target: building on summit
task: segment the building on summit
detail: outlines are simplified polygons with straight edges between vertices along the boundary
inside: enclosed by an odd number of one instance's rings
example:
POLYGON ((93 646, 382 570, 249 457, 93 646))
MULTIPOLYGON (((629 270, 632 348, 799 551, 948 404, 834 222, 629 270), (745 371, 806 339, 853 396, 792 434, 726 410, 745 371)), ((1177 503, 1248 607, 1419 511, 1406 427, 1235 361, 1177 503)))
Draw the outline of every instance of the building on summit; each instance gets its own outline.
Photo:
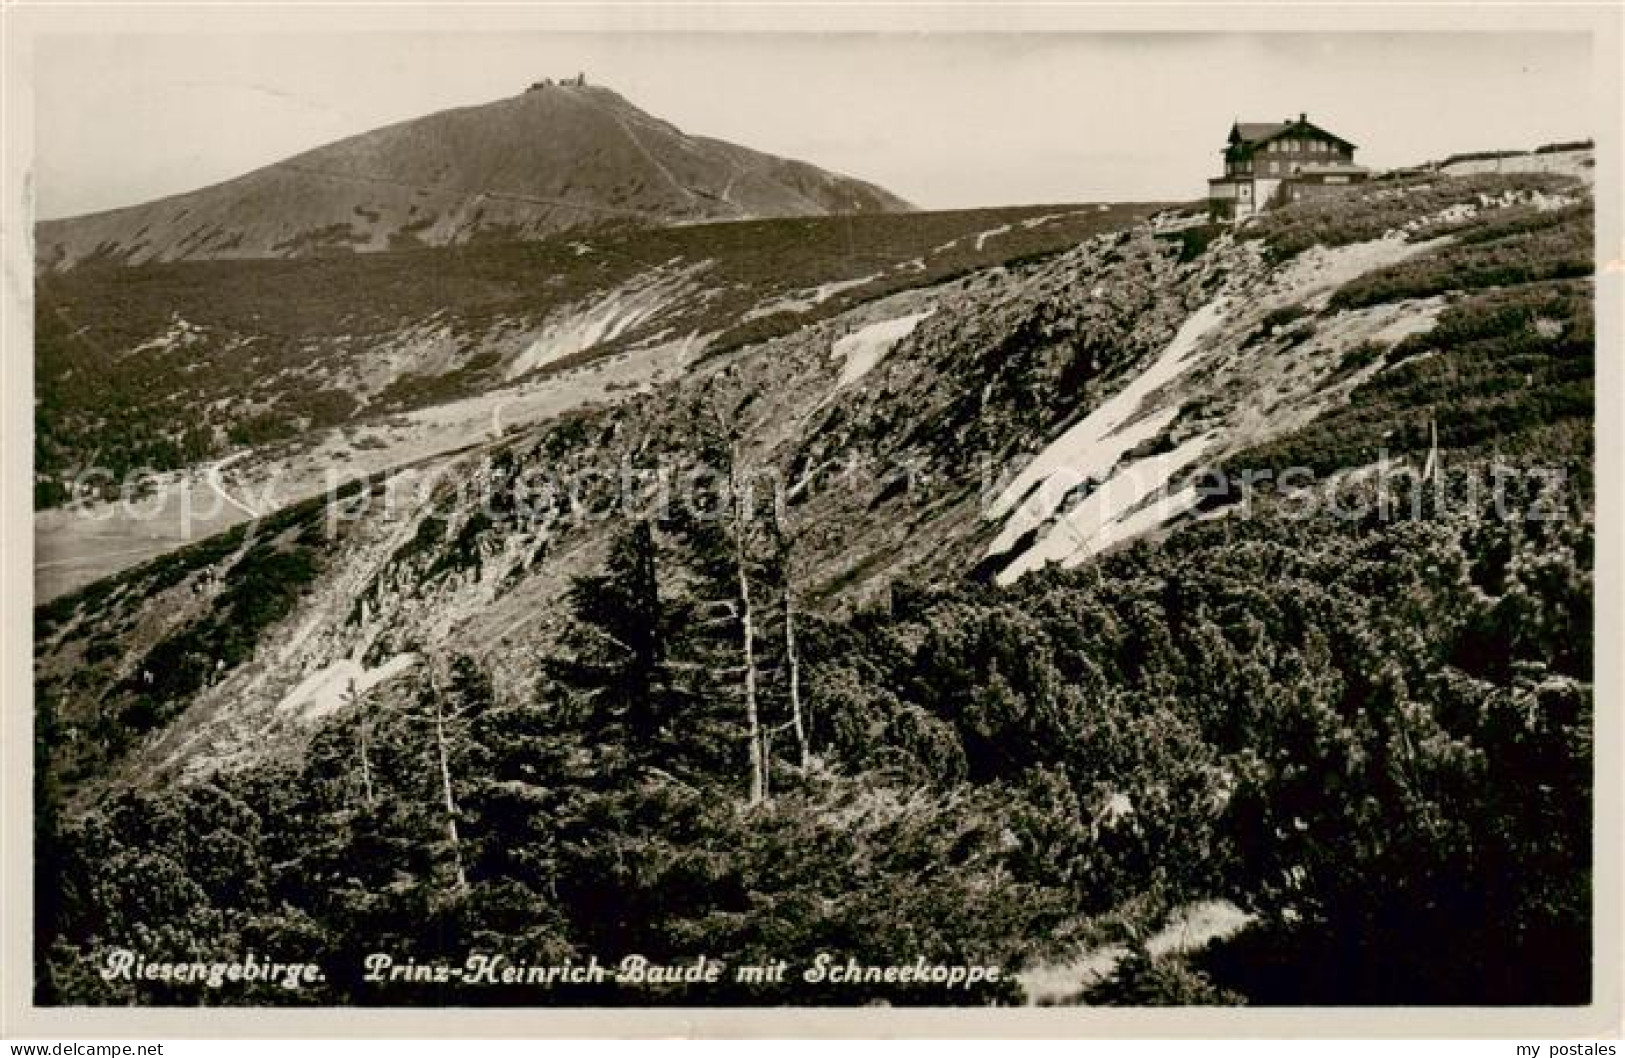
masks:
POLYGON ((1329 194, 1369 178, 1371 171, 1352 162, 1356 145, 1310 122, 1304 113, 1298 119, 1272 123, 1234 122, 1224 151, 1224 175, 1209 179, 1209 209, 1214 218, 1241 221, 1270 207, 1303 198, 1329 194))
POLYGON ((533 83, 528 87, 527 92, 534 92, 543 91, 557 84, 563 87, 583 87, 587 85, 586 74, 582 72, 577 74, 574 78, 566 78, 556 82, 550 77, 533 83))

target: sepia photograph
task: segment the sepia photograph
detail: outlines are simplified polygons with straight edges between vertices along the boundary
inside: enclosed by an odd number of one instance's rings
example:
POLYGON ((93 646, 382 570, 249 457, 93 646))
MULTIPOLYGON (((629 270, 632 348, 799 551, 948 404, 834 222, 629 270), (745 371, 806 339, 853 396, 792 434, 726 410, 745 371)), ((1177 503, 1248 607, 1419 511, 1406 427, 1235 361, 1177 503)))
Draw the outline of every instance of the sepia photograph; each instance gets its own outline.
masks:
POLYGON ((1617 367, 1618 215, 1617 17, 1465 31, 1191 21, 1138 30, 1082 14, 1061 28, 999 29, 645 27, 608 17, 559 29, 462 27, 87 23, 28 35, 24 136, 5 135, 30 211, 7 252, 21 317, 6 337, 18 395, 14 556, 31 555, 6 616, 32 651, 8 677, 9 868, 26 949, 7 952, 21 1001, 38 1012, 225 1008, 850 1009, 1476 1009, 1619 1012, 1617 879, 1617 707, 1599 674, 1598 509, 1619 511, 1599 449, 1599 341, 1617 367))

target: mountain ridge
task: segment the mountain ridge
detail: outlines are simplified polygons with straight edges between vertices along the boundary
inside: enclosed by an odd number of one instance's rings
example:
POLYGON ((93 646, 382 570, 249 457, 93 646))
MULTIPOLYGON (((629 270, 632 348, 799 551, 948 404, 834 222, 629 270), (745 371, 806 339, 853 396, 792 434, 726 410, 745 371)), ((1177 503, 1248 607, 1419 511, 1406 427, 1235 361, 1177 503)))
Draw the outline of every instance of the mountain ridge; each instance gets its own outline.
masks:
POLYGON ((902 212, 913 206, 876 185, 709 137, 688 135, 603 86, 545 85, 505 99, 439 111, 320 145, 228 180, 141 204, 41 222, 36 226, 37 258, 42 268, 60 270, 93 260, 129 265, 157 261, 290 256, 460 244, 491 238, 533 239, 570 230, 850 213, 902 212))

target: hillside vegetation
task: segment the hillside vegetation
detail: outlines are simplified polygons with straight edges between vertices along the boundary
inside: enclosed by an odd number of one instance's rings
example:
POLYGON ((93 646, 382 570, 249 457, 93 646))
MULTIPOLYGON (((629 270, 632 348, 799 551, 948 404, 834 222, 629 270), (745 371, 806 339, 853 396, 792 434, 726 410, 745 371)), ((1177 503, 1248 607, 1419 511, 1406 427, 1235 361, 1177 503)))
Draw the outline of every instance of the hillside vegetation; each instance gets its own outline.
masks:
POLYGON ((36 505, 65 502, 75 473, 94 466, 109 472, 93 485, 113 493, 132 470, 174 470, 242 449, 296 439, 316 429, 366 422, 500 388, 520 376, 556 374, 621 353, 688 338, 715 352, 770 338, 872 299, 1008 260, 1053 254, 1099 231, 1114 230, 1148 215, 1152 206, 1048 207, 782 220, 672 228, 300 260, 226 261, 83 268, 39 276, 36 307, 36 505), (530 369, 519 361, 533 346, 552 350, 530 369))
POLYGON ((1205 231, 1166 215, 1050 254, 891 293, 698 361, 684 379, 624 402, 535 424, 461 458, 413 503, 385 508, 382 475, 97 584, 37 611, 39 1000, 49 1003, 195 1003, 196 986, 103 981, 96 957, 115 945, 208 960, 251 950, 323 965, 321 984, 207 991, 205 1001, 233 1004, 985 1004, 1580 1004, 1591 997, 1595 356, 1590 199, 1583 185, 1544 176, 1430 177, 1288 208, 1234 232, 1205 231), (524 961, 770 962, 963 963, 1005 971, 974 987, 824 982, 470 987, 366 981, 364 957, 380 950, 425 964, 499 952, 524 961), (611 479, 627 471, 709 472, 700 506, 618 505, 611 479), (580 503, 536 499, 528 475, 590 472, 580 503), (1213 906, 1231 923, 1182 948, 1159 938, 1213 906), (767 469, 793 485, 774 501, 746 504, 745 480, 767 469))

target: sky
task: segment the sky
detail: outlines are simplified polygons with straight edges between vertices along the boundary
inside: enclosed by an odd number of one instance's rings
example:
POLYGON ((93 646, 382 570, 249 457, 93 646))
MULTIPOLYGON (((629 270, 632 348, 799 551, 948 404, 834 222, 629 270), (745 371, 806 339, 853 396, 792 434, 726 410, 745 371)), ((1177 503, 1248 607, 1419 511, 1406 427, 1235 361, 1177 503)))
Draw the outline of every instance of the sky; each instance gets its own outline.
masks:
POLYGON ((924 208, 1112 200, 1200 198, 1232 120, 1273 121, 1300 114, 1360 146, 1355 160, 1379 169, 1471 150, 1517 148, 1594 136, 1590 38, 1580 33, 1346 33, 742 34, 470 33, 48 36, 37 40, 34 77, 36 209, 42 220, 133 204, 219 182, 323 143, 442 109, 519 94, 533 80, 584 73, 687 132, 713 136, 873 181, 924 208))

